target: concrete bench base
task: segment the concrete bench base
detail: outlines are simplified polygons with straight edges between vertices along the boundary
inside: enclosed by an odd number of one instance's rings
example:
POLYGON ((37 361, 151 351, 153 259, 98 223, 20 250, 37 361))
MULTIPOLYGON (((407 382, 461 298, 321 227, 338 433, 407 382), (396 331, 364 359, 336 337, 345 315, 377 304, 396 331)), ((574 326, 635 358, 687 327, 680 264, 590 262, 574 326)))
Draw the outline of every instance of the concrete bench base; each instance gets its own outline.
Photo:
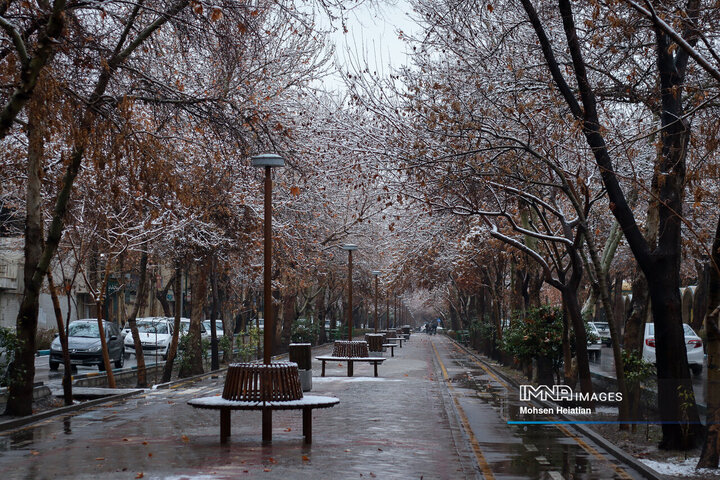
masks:
POLYGON ((339 403, 339 399, 334 397, 320 396, 305 396, 299 400, 265 402, 253 401, 244 401, 226 400, 219 396, 195 398, 186 402, 194 408, 220 410, 220 444, 226 444, 231 434, 231 410, 260 410, 265 415, 271 415, 272 410, 303 410, 303 434, 306 444, 312 444, 312 409, 332 407, 339 403))
POLYGON ((347 373, 348 378, 353 376, 353 366, 354 362, 361 362, 372 363, 374 366, 374 376, 378 378, 378 365, 386 359, 381 357, 344 357, 320 356, 315 359, 322 362, 321 376, 325 377, 325 365, 328 361, 348 362, 347 373))

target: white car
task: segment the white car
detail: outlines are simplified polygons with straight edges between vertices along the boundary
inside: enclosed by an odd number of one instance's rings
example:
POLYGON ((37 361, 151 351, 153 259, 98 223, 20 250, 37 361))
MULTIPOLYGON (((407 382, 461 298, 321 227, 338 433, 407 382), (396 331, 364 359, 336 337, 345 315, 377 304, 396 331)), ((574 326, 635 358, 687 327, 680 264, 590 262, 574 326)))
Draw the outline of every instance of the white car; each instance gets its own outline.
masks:
POLYGON ((609 326, 608 322, 588 322, 595 326, 599 334, 601 342, 609 347, 611 344, 611 338, 609 326))
MULTIPOLYGON (((171 341, 173 329, 173 323, 170 319, 158 317, 150 317, 146 318, 140 318, 136 321, 144 356, 160 356, 163 360, 167 359, 168 348, 171 341)), ((124 341, 124 351, 126 356, 136 353, 133 337, 128 326, 127 328, 128 332, 125 336, 124 341)))
MULTIPOLYGON (((223 337, 224 335, 223 325, 222 320, 216 318, 216 338, 219 339, 223 337)), ((210 338, 212 330, 211 327, 211 320, 203 320, 202 324, 208 333, 208 338, 210 338)))
POLYGON ((588 328, 586 332, 589 339, 587 343, 587 348, 589 360, 599 361, 601 354, 602 341, 600 335, 600 333, 594 323, 590 322, 586 324, 588 328))
MULTIPOLYGON (((698 375, 702 372, 704 360, 703 342, 688 324, 683 324, 684 333, 687 356, 689 366, 694 375, 698 375)), ((654 327, 654 323, 646 323, 643 346, 643 359, 647 362, 652 363, 656 362, 655 334, 654 327)))
MULTIPOLYGON (((188 333, 190 325, 190 319, 186 318, 181 318, 180 329, 180 336, 184 336, 188 333)), ((210 330, 206 328, 202 321, 200 324, 201 339, 210 339, 210 330)))

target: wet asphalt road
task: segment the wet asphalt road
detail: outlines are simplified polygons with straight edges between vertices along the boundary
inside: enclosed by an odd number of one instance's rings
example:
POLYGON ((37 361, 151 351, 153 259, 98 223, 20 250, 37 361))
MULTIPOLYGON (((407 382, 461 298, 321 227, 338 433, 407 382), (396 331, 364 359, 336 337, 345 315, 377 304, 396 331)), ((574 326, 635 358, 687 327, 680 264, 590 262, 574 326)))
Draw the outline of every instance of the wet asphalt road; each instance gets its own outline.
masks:
MULTIPOLYGON (((300 412, 274 412, 272 446, 261 446, 259 412, 234 412, 230 445, 219 445, 219 413, 194 410, 185 403, 192 398, 221 394, 224 377, 178 384, 168 390, 150 390, 142 395, 47 420, 0 434, 0 476, 4 479, 69 478, 129 478, 198 479, 221 478, 344 479, 349 478, 422 479, 588 479, 639 478, 632 468, 606 456, 603 449, 564 426, 532 425, 508 425, 508 420, 530 418, 519 414, 518 393, 446 337, 416 334, 380 366, 380 378, 373 378, 371 365, 355 365, 355 377, 346 377, 346 365, 327 363, 327 378, 314 377, 312 394, 339 397, 340 405, 313 413, 313 445, 303 445, 300 412)), ((316 351, 314 356, 329 353, 329 347, 316 351)), ((320 373, 319 361, 313 366, 315 375, 320 373)))

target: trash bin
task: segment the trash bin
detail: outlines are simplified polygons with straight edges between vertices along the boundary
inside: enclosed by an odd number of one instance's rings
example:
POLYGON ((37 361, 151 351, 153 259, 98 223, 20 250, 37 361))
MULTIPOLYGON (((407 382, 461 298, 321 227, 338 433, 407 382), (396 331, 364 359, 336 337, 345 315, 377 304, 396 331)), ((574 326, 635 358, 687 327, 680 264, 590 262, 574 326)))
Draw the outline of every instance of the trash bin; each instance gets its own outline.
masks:
POLYGON ((289 346, 289 360, 297 364, 298 366, 298 372, 303 393, 312 389, 312 375, 311 352, 311 343, 291 343, 289 346))
POLYGON ((384 338, 385 340, 385 334, 365 334, 365 339, 368 344, 369 354, 370 357, 382 357, 384 338))

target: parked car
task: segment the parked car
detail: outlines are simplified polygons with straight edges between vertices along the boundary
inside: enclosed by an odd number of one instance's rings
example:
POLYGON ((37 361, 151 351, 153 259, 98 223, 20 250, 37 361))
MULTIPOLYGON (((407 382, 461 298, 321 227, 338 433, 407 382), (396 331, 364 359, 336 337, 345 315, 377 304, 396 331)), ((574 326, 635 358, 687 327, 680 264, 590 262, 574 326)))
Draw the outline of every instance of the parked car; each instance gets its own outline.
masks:
MULTIPOLYGON (((688 324, 683 324, 686 349, 689 366, 694 375, 700 375, 703 368, 704 358, 704 354, 702 341, 699 337, 688 324)), ((652 363, 656 363, 656 353, 655 338, 654 323, 646 323, 645 328, 643 347, 643 359, 647 362, 652 363)))
MULTIPOLYGON (((171 317, 141 317, 136 319, 137 322, 142 321, 168 321, 172 324, 174 323, 174 319, 171 317)), ((131 330, 129 322, 126 323, 121 331, 121 336, 124 342, 128 334, 130 334, 131 330)))
POLYGON ((587 346, 588 356, 590 361, 599 361, 601 356, 601 351, 602 343, 599 332, 597 328, 594 323, 590 322, 587 325, 587 329, 586 333, 588 338, 587 342, 587 346))
POLYGON ((588 322, 594 325, 598 332, 601 342, 609 347, 611 344, 611 338, 609 326, 608 322, 588 322))
MULTIPOLYGON (((173 323, 171 319, 159 317, 148 317, 146 318, 139 318, 136 322, 144 355, 161 356, 163 360, 167 359, 168 348, 171 341, 173 329, 173 323)), ((125 355, 136 354, 134 342, 128 326, 128 332, 124 339, 124 349, 125 355)))
MULTIPOLYGON (((190 324, 190 319, 182 318, 180 325, 180 335, 183 336, 187 334, 189 330, 190 324)), ((205 327, 204 322, 200 322, 201 339, 206 339, 204 338, 210 339, 210 329, 205 327)))
MULTIPOLYGON (((220 339, 220 338, 224 336, 224 333, 222 320, 216 318, 216 338, 220 339)), ((208 319, 202 322, 205 329, 208 333, 208 338, 210 338, 212 330, 211 327, 211 320, 208 319)))
MULTIPOLYGON (((83 319, 70 322, 68 326, 68 346, 72 365, 97 365, 100 371, 105 371, 100 334, 97 319, 83 319)), ((118 325, 103 320, 103 326, 109 357, 115 368, 122 368, 124 364, 123 346, 118 325)), ((50 347, 49 366, 51 370, 56 370, 63 361, 62 352, 59 336, 57 334, 50 347)))

